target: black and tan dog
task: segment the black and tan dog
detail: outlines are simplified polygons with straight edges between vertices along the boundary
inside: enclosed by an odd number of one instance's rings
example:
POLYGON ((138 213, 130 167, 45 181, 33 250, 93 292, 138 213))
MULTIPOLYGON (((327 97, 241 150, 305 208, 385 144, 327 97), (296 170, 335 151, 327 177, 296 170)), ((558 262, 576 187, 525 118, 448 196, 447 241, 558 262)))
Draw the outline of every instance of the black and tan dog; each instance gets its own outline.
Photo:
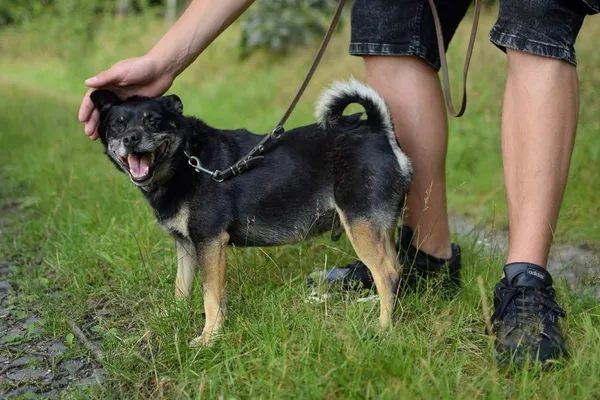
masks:
POLYGON ((192 341, 191 346, 209 344, 222 326, 225 310, 226 248, 229 243, 238 246, 266 246, 296 243, 332 229, 339 218, 359 258, 364 261, 372 273, 381 301, 380 326, 387 327, 390 323, 399 281, 399 271, 394 243, 394 233, 412 176, 411 163, 397 144, 388 107, 382 98, 370 87, 354 81, 334 84, 319 100, 316 110, 319 123, 287 131, 265 155, 265 159, 245 173, 220 183, 215 182, 209 175, 196 172, 189 164, 184 150, 197 157, 205 168, 223 170, 243 156, 262 139, 244 129, 224 130, 211 127, 196 118, 184 116, 181 100, 175 95, 156 98, 133 97, 122 103, 114 93, 103 90, 93 92, 91 97, 101 116, 99 134, 107 155, 140 189, 154 210, 159 224, 168 230, 177 242, 178 268, 174 293, 179 298, 189 297, 197 268, 202 274, 206 322, 201 336, 192 341), (360 114, 342 116, 343 111, 351 103, 358 103, 366 109, 367 119, 362 121, 360 114))

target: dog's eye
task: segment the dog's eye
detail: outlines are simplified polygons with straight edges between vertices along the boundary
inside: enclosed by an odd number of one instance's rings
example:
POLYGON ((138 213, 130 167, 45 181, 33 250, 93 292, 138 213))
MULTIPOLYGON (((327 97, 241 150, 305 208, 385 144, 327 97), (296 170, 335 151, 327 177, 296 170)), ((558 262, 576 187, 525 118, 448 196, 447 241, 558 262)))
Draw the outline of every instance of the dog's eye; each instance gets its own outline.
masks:
POLYGON ((124 117, 120 116, 120 117, 113 121, 113 125, 115 128, 119 128, 121 127, 125 124, 124 117))
POLYGON ((145 123, 149 126, 150 126, 154 128, 159 128, 160 124, 161 124, 161 120, 157 118, 150 118, 145 121, 145 123))

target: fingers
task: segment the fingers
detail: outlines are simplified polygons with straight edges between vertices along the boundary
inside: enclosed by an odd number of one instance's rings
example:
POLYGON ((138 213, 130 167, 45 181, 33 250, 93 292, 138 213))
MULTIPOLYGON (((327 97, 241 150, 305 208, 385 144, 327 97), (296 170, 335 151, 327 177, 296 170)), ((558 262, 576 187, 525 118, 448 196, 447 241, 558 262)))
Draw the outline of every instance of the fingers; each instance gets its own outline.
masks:
POLYGON ((100 115, 98 111, 94 109, 94 105, 90 98, 90 94, 95 89, 90 89, 85 95, 82 101, 78 115, 79 121, 85 124, 84 129, 85 133, 91 140, 95 140, 98 138, 98 134, 97 129, 100 115))
POLYGON ((85 83, 90 88, 85 95, 81 104, 78 116, 79 120, 85 124, 84 132, 93 140, 96 140, 98 136, 97 128, 99 120, 99 114, 90 98, 90 94, 96 89, 118 83, 122 81, 123 70, 119 62, 108 70, 104 71, 93 77, 86 80, 85 83))
POLYGON ((80 122, 86 123, 89 119, 94 109, 94 105, 90 98, 90 95, 93 91, 93 89, 89 89, 85 94, 79 109, 78 118, 80 122))
POLYGON ((93 110, 93 111, 90 118, 89 119, 85 124, 85 128, 84 128, 86 135, 88 135, 91 140, 96 140, 98 137, 98 133, 97 129, 98 129, 99 118, 100 116, 98 111, 97 110, 93 110))
POLYGON ((102 72, 95 76, 86 80, 85 83, 88 86, 92 88, 100 88, 107 85, 121 83, 123 80, 124 70, 121 61, 107 70, 102 72))
POLYGON ((98 139, 98 133, 97 129, 100 115, 90 98, 90 94, 96 89, 106 87, 113 87, 123 85, 127 74, 127 62, 118 62, 109 69, 100 73, 94 77, 88 79, 84 82, 90 88, 85 95, 80 106, 78 117, 79 121, 85 124, 84 131, 92 140, 98 139))

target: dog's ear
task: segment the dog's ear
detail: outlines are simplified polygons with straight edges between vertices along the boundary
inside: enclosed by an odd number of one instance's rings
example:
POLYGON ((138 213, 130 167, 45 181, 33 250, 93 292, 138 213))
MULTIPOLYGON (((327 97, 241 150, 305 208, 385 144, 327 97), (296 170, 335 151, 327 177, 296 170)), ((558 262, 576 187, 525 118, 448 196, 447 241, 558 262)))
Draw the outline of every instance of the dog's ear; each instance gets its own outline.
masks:
POLYGON ((170 95, 168 96, 164 96, 160 98, 161 100, 168 110, 176 114, 181 115, 183 114, 183 105, 181 99, 176 95, 170 95))
POLYGON ((106 112, 112 107, 121 103, 119 97, 114 93, 110 91, 101 89, 102 90, 96 90, 91 93, 90 97, 96 108, 102 113, 106 112))

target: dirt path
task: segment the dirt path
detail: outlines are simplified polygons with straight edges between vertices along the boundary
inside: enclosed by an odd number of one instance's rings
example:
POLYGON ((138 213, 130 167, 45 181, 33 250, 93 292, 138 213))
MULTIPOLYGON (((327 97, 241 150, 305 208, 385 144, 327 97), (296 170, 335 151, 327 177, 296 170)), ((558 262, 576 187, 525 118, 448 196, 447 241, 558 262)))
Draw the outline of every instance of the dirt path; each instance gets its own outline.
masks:
MULTIPOLYGON (((547 267, 554 279, 565 278, 575 294, 594 296, 600 303, 600 249, 585 248, 568 244, 555 244, 552 249, 547 267)), ((502 254, 506 253, 508 246, 507 232, 493 232, 478 227, 466 218, 454 216, 450 220, 451 231, 456 232, 460 237, 473 238, 481 245, 481 252, 498 251, 502 254)))
MULTIPOLYGON (((7 399, 23 396, 33 395, 37 398, 53 398, 66 391, 85 390, 92 386, 98 386, 99 391, 106 377, 101 365, 89 356, 87 352, 81 348, 76 338, 64 337, 53 337, 51 333, 44 328, 43 322, 39 315, 28 307, 22 298, 23 294, 17 283, 18 269, 26 267, 28 272, 36 268, 42 268, 41 264, 22 267, 0 258, 0 398, 7 399)), ((9 239, 8 235, 15 231, 15 215, 19 214, 19 201, 0 201, 0 239, 9 239)))
POLYGON ((35 313, 28 312, 18 305, 19 290, 9 279, 13 267, 8 263, 0 263, 0 382, 0 398, 8 398, 20 396, 29 392, 39 394, 46 398, 54 397, 68 388, 83 389, 91 385, 101 385, 104 379, 104 372, 100 365, 89 357, 68 355, 81 351, 69 351, 70 344, 68 338, 51 338, 45 331, 40 319, 35 313))

